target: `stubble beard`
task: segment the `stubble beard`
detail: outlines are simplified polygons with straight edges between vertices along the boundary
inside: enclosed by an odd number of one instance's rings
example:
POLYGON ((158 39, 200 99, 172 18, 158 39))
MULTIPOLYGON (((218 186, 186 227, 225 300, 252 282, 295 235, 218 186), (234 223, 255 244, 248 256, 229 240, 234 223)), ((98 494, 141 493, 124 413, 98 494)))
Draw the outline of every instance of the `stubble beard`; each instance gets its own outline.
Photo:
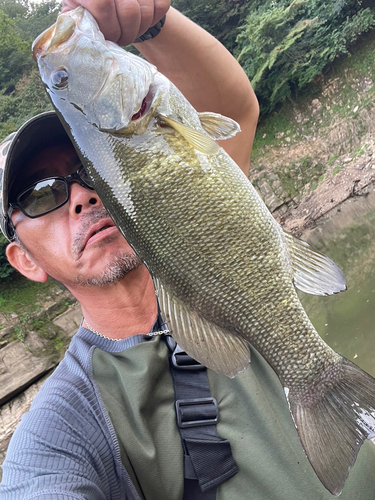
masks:
MULTIPOLYGON (((135 252, 127 250, 118 251, 105 266, 101 271, 99 275, 94 276, 80 275, 76 275, 75 284, 86 287, 101 286, 106 286, 115 284, 124 278, 132 271, 136 269, 142 265, 142 262, 135 252)), ((83 220, 82 232, 77 237, 73 245, 73 252, 78 252, 79 249, 86 230, 90 224, 94 223, 103 218, 108 217, 108 214, 104 208, 99 208, 91 212, 84 217, 83 220)), ((108 238, 101 244, 104 245, 110 244, 112 238, 108 238)), ((113 239, 118 238, 115 235, 113 239)))
POLYGON ((87 277, 89 276, 78 275, 76 278, 76 284, 87 287, 112 285, 120 281, 132 271, 138 268, 143 263, 135 253, 121 252, 113 257, 113 260, 106 265, 99 275, 87 277))

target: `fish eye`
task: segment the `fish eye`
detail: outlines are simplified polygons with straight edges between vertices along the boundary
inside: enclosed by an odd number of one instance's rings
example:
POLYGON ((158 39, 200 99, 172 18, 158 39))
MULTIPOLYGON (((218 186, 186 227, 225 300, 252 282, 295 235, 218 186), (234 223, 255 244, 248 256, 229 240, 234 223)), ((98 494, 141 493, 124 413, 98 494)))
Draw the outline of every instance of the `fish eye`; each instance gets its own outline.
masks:
POLYGON ((66 70, 62 68, 61 68, 53 74, 51 79, 54 88, 61 89, 66 87, 68 83, 68 74, 66 70))

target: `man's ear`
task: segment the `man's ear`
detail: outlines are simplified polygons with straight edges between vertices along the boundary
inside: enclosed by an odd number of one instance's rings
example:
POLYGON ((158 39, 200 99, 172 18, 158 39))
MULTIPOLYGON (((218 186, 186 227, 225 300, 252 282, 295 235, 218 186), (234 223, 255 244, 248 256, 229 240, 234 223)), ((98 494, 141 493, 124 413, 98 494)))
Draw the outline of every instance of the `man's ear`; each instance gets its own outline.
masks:
POLYGON ((6 249, 6 255, 10 264, 22 274, 31 280, 43 283, 47 281, 48 275, 33 259, 27 251, 23 248, 16 242, 11 242, 6 249))

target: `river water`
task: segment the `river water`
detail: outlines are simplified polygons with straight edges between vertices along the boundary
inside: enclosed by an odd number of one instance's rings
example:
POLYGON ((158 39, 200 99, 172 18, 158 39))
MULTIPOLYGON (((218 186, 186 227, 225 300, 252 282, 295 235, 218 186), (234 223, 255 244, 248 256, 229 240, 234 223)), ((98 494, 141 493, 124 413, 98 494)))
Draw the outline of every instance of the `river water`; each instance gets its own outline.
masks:
POLYGON ((303 306, 320 335, 333 349, 354 362, 375 377, 375 187, 367 195, 349 199, 320 220, 314 229, 305 231, 302 238, 331 258, 342 270, 346 279, 348 290, 337 295, 326 297, 320 297, 299 293, 303 306))

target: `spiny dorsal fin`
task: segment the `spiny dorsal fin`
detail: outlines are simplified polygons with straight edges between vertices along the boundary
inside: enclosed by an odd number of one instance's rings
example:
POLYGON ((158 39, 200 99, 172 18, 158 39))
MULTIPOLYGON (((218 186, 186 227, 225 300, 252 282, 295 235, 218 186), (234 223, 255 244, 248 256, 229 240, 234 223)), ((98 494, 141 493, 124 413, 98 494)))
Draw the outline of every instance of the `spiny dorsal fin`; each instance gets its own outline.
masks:
POLYGON ((178 122, 176 120, 166 117, 162 115, 159 115, 159 118, 182 135, 187 142, 192 146, 199 151, 208 155, 218 154, 220 147, 214 140, 200 132, 188 126, 178 122))
POLYGON ((201 124, 205 131, 212 139, 217 140, 225 140, 234 137, 237 133, 241 131, 239 124, 230 118, 216 113, 210 112, 202 112, 198 113, 199 119, 200 117, 201 124))
POLYGON ((331 295, 346 290, 346 283, 343 274, 337 265, 330 259, 320 252, 314 249, 307 243, 296 238, 290 234, 284 233, 287 240, 292 258, 292 263, 294 274, 294 285, 299 289, 304 292, 316 295, 331 295))
POLYGON ((204 319, 197 313, 187 307, 168 293, 156 277, 154 281, 158 296, 162 315, 167 324, 173 338, 185 352, 205 366, 219 373, 224 374, 232 378, 245 369, 250 361, 250 353, 248 345, 246 341, 204 319))

